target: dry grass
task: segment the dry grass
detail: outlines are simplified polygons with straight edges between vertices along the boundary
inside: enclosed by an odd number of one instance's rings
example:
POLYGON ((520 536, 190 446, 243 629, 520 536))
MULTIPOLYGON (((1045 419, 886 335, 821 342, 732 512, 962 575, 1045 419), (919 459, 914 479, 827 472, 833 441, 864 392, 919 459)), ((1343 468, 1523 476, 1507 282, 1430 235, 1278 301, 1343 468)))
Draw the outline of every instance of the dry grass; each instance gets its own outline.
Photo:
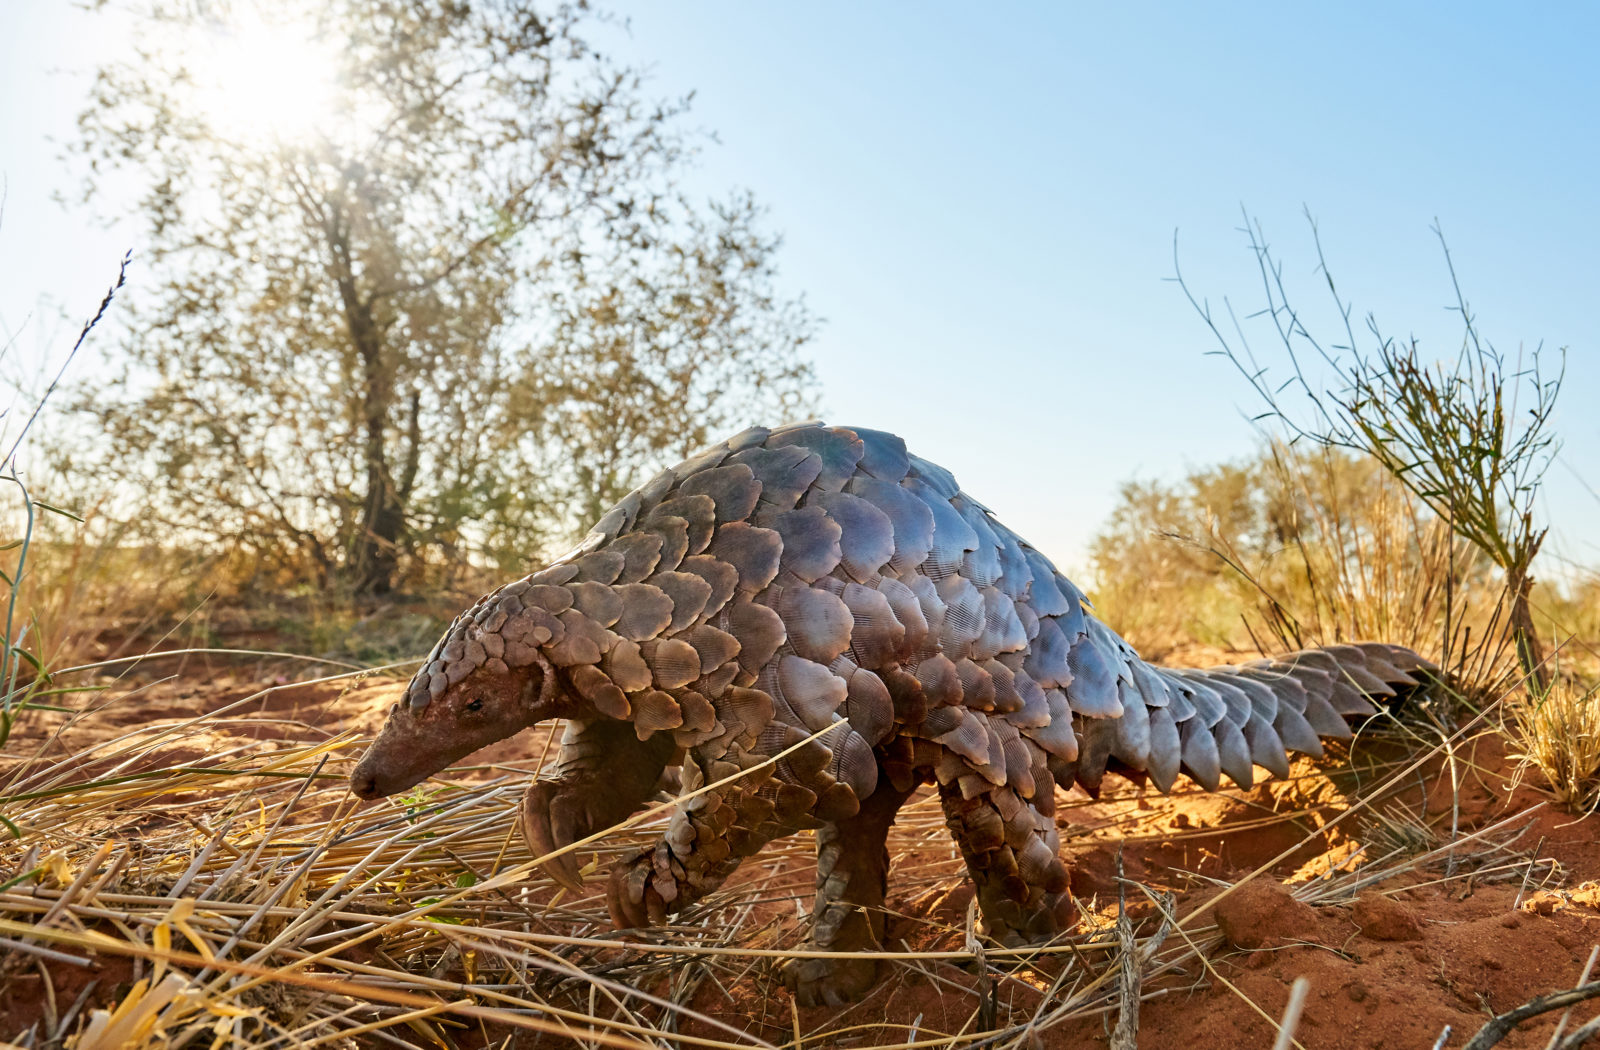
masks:
POLYGON ((212 598, 220 576, 211 560, 175 549, 124 546, 121 534, 91 512, 85 524, 42 518, 17 590, 17 623, 29 625, 30 641, 45 668, 59 668, 144 652, 150 645, 175 642, 204 643, 204 624, 193 615, 212 598), (205 581, 206 590, 196 591, 194 581, 205 581))
MULTIPOLYGON (((125 991, 109 1008, 94 1008, 82 980, 48 993, 44 1020, 29 1038, 34 1047, 201 1046, 498 1045, 517 1032, 544 1032, 586 1046, 742 1046, 1023 1047, 1058 1024, 1128 1010, 1127 988, 1145 1000, 1218 978, 1205 958, 1220 938, 1207 916, 1212 903, 1174 915, 1171 897, 1149 894, 1158 915, 1136 934, 1093 923, 1049 946, 1019 950, 986 945, 968 922, 941 918, 940 906, 965 880, 935 798, 919 797, 903 812, 892 839, 896 912, 906 935, 879 956, 893 971, 865 1006, 804 1027, 778 989, 777 964, 800 953, 816 868, 809 834, 772 845, 722 891, 641 940, 624 940, 611 930, 598 877, 575 899, 546 879, 513 828, 524 774, 481 767, 390 805, 357 806, 343 776, 365 742, 343 733, 315 742, 229 736, 260 721, 243 717, 260 693, 200 718, 138 726, 92 750, 50 761, 17 754, 0 777, 0 802, 23 836, 0 847, 0 981, 47 964, 57 980, 97 959, 125 961, 125 991), (964 1024, 888 1023, 880 1005, 907 983, 932 985, 964 1024)), ((1421 850, 1373 850, 1373 859, 1326 872, 1295 890, 1311 902, 1346 899, 1366 884, 1452 859, 1455 874, 1526 881, 1539 862, 1509 846, 1507 824, 1421 850)), ((1369 788, 1355 805, 1322 804, 1322 828, 1360 816, 1431 757, 1426 751, 1414 760, 1359 771, 1369 788)), ((605 870, 614 859, 660 834, 663 808, 578 849, 589 870, 605 870)), ((1074 811, 1088 804, 1065 798, 1069 818, 1082 833, 1135 841, 1172 831, 1142 828, 1131 790, 1112 818, 1074 811)), ((1263 814, 1263 823, 1297 819, 1303 813, 1263 814)))
POLYGON ((1558 676, 1543 697, 1519 690, 1508 704, 1501 728, 1524 767, 1535 769, 1542 775, 1557 803, 1575 813, 1590 814, 1600 807, 1600 687, 1586 685, 1558 676))

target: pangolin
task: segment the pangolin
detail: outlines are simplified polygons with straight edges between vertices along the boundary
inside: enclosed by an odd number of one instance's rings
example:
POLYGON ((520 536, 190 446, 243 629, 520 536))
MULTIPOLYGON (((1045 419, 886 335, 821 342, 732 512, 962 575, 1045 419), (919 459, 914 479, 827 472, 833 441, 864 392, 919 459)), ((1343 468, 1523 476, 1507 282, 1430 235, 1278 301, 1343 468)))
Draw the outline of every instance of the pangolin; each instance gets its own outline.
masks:
MULTIPOLYGON (((366 799, 400 792, 493 741, 552 718, 567 721, 557 763, 525 792, 521 829, 536 856, 610 826, 645 805, 673 765, 684 796, 656 842, 612 871, 607 896, 614 921, 625 929, 653 923, 709 893, 768 842, 801 829, 817 829, 818 869, 811 948, 862 955, 794 961, 785 974, 801 1002, 842 1002, 863 994, 876 977, 869 950, 882 944, 888 832, 899 808, 921 783, 937 783, 949 829, 963 853, 989 936, 1009 946, 1050 938, 1072 919, 1055 818, 1055 788, 1077 785, 1094 794, 1109 770, 1171 789, 1181 772, 1211 790, 1226 776, 1248 788, 1258 766, 1284 777, 1290 751, 1321 755, 1320 737, 1349 739, 1347 719, 1376 712, 1368 697, 1392 696, 1432 666, 1410 650, 1382 644, 1340 645, 1205 671, 1153 667, 1092 614, 1083 593, 936 465, 909 454, 902 440, 886 432, 811 424, 749 429, 658 475, 610 509, 573 553, 485 596, 452 623, 352 774, 353 792, 366 799)), ((547 864, 563 885, 582 885, 570 853, 547 864)))

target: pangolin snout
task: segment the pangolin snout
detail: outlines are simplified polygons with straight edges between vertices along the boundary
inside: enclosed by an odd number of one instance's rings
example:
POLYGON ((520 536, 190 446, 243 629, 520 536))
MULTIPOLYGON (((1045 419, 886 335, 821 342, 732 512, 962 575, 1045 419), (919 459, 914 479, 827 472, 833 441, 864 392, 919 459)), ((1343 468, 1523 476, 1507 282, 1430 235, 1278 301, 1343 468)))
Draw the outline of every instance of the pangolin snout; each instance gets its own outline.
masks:
POLYGON ((374 799, 381 796, 378 784, 378 775, 363 762, 351 775, 350 785, 352 793, 363 799, 374 799))

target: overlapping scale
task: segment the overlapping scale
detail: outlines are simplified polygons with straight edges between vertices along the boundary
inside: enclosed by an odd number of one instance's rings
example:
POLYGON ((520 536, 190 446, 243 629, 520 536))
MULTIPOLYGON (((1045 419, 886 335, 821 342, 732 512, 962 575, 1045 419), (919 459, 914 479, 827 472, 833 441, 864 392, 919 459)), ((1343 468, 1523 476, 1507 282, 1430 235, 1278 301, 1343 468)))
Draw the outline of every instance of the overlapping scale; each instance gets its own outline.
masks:
POLYGON ((855 583, 848 583, 839 596, 851 614, 853 623, 850 632, 850 651, 856 662, 865 667, 877 668, 899 660, 906 654, 906 630, 883 591, 855 583))
POLYGON ((945 468, 917 456, 911 455, 909 476, 917 479, 946 500, 952 499, 958 495, 960 490, 952 474, 945 468))
POLYGON ((732 522, 719 528, 708 549, 708 554, 733 568, 737 572, 740 589, 752 593, 764 590, 773 580, 779 571, 782 549, 782 538, 777 532, 742 522, 732 522))
POLYGON ((698 616, 704 619, 713 616, 721 611, 737 590, 739 579, 738 569, 733 565, 708 554, 687 557, 675 572, 686 574, 691 574, 702 579, 711 590, 698 616))
POLYGON ((841 538, 843 530, 821 506, 807 506, 778 514, 771 521, 782 542, 781 567, 808 584, 834 571, 842 559, 841 538))
POLYGON ((1074 712, 1091 719, 1114 718, 1121 714, 1122 706, 1118 695, 1116 672, 1105 652, 1087 636, 1071 646, 1068 652, 1068 664, 1071 674, 1070 681, 1063 687, 1074 712))
POLYGON ((661 537, 662 543, 656 563, 651 568, 652 572, 669 571, 675 568, 689 551, 690 545, 687 520, 674 516, 650 517, 641 526, 641 531, 650 532, 661 537))
POLYGON ((975 545, 964 557, 961 573, 980 588, 990 587, 998 581, 1003 571, 1000 555, 1000 541, 990 524, 989 516, 978 504, 959 498, 951 502, 953 506, 975 536, 975 545))
POLYGON ((708 497, 713 503, 715 523, 720 524, 745 520, 753 513, 759 500, 762 485, 748 465, 739 463, 703 471, 686 478, 677 489, 678 498, 708 497))
POLYGON ((839 528, 840 557, 844 570, 856 582, 870 584, 876 579, 895 553, 895 536, 893 524, 887 514, 863 498, 846 492, 822 492, 808 498, 808 506, 821 508, 839 528))
POLYGON ((854 432, 863 445, 863 450, 859 465, 861 471, 877 479, 897 483, 904 478, 910 469, 910 461, 904 440, 895 435, 880 431, 853 427, 854 432))
POLYGON ((615 582, 621 584, 638 582, 653 572, 661 558, 663 541, 659 533, 640 531, 629 533, 613 541, 607 546, 608 551, 621 554, 624 559, 624 565, 615 582))
POLYGON ((1135 690, 1122 683, 1116 683, 1121 695, 1121 715, 1114 719, 1115 736, 1112 754, 1133 769, 1144 770, 1147 766, 1151 745, 1149 710, 1135 690))
POLYGON ((603 627, 612 627, 621 616, 623 611, 623 601, 617 590, 610 586, 595 582, 581 581, 569 585, 567 589, 572 597, 572 606, 603 627))
POLYGON ((671 620, 666 632, 673 635, 686 630, 705 612, 713 592, 712 586, 702 576, 689 572, 668 571, 657 573, 646 580, 646 584, 657 587, 668 596, 672 604, 671 620))
POLYGON ((677 635, 677 639, 686 642, 695 648, 700 661, 700 674, 707 675, 735 658, 740 651, 741 645, 735 636, 708 624, 699 624, 677 635))
POLYGON ((755 675, 768 663, 786 639, 786 627, 781 617, 772 608, 743 601, 733 604, 727 611, 720 627, 739 642, 738 663, 748 674, 755 675))
POLYGON ((801 585, 791 585, 780 588, 773 605, 783 623, 790 646, 800 655, 823 664, 829 663, 849 647, 853 620, 850 610, 842 600, 825 590, 801 585))
POLYGON ((939 642, 943 652, 953 657, 969 655, 971 644, 982 635, 985 623, 984 598, 972 582, 958 575, 951 575, 938 580, 935 586, 937 595, 944 608, 944 616, 939 642))
POLYGON ((842 656, 829 666, 831 672, 846 683, 846 697, 838 712, 850 721, 854 730, 870 745, 875 746, 887 738, 894 727, 894 706, 887 687, 877 674, 842 656))
POLYGON ((842 428, 830 428, 814 425, 774 435, 766 442, 767 448, 803 447, 815 454, 822 465, 813 482, 823 492, 838 492, 855 473, 865 451, 864 442, 852 431, 842 428))
POLYGON ((610 584, 615 582, 626 564, 626 559, 620 551, 600 550, 579 557, 573 564, 578 571, 577 579, 605 584, 610 584))
POLYGON ((922 565, 932 549, 934 537, 934 517, 928 505, 899 484, 859 475, 848 483, 846 491, 864 500, 881 512, 890 520, 894 547, 889 563, 890 570, 901 577, 922 565))
POLYGON ((646 660, 639 644, 630 640, 621 639, 604 654, 599 665, 602 672, 626 694, 645 689, 651 685, 653 678, 650 665, 646 660))
POLYGON ((661 588, 645 583, 625 583, 616 587, 615 592, 622 605, 622 614, 611 628, 621 637, 637 642, 655 638, 662 634, 672 622, 674 608, 670 596, 661 588))
POLYGON ((934 525, 931 549, 920 568, 925 575, 940 580, 956 575, 963 565, 967 552, 976 549, 977 535, 952 505, 949 499, 920 478, 913 476, 902 483, 902 487, 927 506, 932 516, 934 525))
POLYGON ((835 721, 834 714, 847 697, 847 684, 826 666, 796 655, 784 655, 763 670, 757 686, 779 702, 786 703, 800 718, 807 729, 814 732, 824 729, 835 721))
POLYGON ((791 510, 822 471, 822 459, 801 445, 779 448, 754 447, 733 455, 730 462, 747 465, 762 485, 758 505, 776 511, 791 510))

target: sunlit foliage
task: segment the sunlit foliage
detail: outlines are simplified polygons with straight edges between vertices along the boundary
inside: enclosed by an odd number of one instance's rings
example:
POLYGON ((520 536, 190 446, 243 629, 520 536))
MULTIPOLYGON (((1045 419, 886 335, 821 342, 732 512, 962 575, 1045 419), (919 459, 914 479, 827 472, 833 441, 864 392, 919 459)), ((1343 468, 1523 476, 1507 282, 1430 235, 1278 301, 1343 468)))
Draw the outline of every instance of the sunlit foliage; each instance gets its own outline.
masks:
POLYGON ((87 196, 106 205, 136 186, 154 292, 130 299, 132 317, 116 364, 77 399, 99 433, 62 457, 71 476, 116 482, 160 541, 241 552, 263 577, 386 592, 410 569, 477 553, 509 570, 535 561, 653 468, 689 452, 725 428, 805 414, 810 372, 797 352, 813 328, 806 309, 773 287, 775 239, 747 194, 701 204, 679 190, 679 177, 702 139, 686 125, 685 104, 655 101, 637 73, 609 61, 586 42, 597 22, 584 5, 547 7, 524 0, 347 0, 263 4, 128 0, 137 33, 124 60, 101 70, 78 125, 87 196))

